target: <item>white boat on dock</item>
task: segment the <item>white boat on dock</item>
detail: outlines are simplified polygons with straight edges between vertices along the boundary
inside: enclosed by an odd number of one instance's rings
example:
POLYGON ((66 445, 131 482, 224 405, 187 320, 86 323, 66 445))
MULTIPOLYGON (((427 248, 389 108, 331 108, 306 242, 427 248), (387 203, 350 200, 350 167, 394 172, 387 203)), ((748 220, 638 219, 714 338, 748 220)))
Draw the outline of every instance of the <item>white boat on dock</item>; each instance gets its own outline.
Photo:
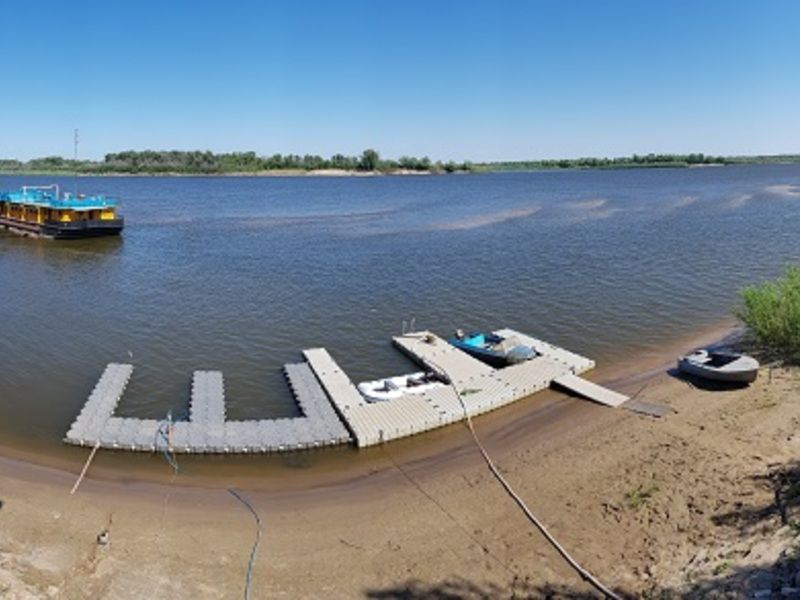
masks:
POLYGON ((370 402, 378 402, 398 399, 407 394, 422 394, 445 385, 435 373, 419 371, 414 373, 359 383, 356 389, 370 402))

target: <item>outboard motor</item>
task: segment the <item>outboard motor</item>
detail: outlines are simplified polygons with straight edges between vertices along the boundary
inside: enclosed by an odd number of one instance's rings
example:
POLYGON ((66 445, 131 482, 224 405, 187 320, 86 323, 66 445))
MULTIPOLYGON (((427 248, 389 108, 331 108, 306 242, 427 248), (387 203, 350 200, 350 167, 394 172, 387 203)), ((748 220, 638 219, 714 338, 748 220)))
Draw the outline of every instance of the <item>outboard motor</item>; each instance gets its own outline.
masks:
POLYGON ((517 345, 507 352, 506 356, 508 364, 516 364, 524 362, 533 358, 536 356, 536 352, 528 346, 522 345, 517 345))

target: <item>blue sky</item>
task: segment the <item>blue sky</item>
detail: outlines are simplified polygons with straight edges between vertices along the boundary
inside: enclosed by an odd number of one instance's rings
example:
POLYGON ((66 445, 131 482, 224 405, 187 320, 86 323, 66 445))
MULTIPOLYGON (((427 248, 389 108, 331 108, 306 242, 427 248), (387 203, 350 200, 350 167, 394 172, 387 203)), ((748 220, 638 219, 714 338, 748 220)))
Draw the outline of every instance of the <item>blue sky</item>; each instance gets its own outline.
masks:
POLYGON ((260 153, 356 153, 373 146, 386 156, 428 155, 435 159, 483 160, 622 155, 652 152, 696 152, 735 154, 800 152, 800 1, 543 2, 391 1, 281 2, 151 2, 28 2, 9 0, 0 13, 0 73, 6 86, 0 98, 0 157, 26 158, 51 154, 72 155, 72 129, 81 129, 81 156, 91 158, 122 149, 167 149, 254 150, 260 153))

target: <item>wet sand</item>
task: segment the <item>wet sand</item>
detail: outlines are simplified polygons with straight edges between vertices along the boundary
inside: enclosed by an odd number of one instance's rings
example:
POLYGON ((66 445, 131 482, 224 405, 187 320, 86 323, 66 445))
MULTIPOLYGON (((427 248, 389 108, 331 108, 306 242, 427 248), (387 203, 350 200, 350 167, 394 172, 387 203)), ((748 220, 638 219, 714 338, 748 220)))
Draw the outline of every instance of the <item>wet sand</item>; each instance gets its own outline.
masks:
MULTIPOLYGON (((546 596, 547 590, 584 595, 591 591, 528 523, 487 470, 464 425, 455 426, 364 452, 350 451, 290 465, 262 462, 178 458, 182 468, 176 477, 161 457, 152 456, 125 470, 119 456, 101 453, 76 495, 68 495, 87 450, 66 458, 26 456, 24 450, 4 451, 0 467, 0 593, 5 597, 154 597, 158 598, 241 597, 256 526, 250 514, 225 488, 237 487, 259 512, 264 530, 253 574, 253 597, 340 597, 411 598, 446 592, 465 597, 546 596), (108 529, 111 543, 98 546, 96 534, 108 529)), ((731 327, 726 322, 692 340, 684 340, 630 363, 597 370, 593 378, 644 400, 670 405, 677 412, 659 420, 547 391, 476 420, 477 432, 505 475, 562 542, 589 569, 608 584, 634 597, 658 587, 680 590, 692 579, 727 578, 726 568, 713 575, 723 561, 733 564, 736 558, 715 558, 713 552, 742 537, 738 526, 718 525, 713 518, 739 505, 769 505, 774 494, 752 478, 792 459, 793 431, 800 418, 793 372, 761 377, 750 389, 717 392, 693 388, 665 373, 679 351, 718 339, 731 327), (692 567, 691 559, 702 551, 710 559, 692 567)))

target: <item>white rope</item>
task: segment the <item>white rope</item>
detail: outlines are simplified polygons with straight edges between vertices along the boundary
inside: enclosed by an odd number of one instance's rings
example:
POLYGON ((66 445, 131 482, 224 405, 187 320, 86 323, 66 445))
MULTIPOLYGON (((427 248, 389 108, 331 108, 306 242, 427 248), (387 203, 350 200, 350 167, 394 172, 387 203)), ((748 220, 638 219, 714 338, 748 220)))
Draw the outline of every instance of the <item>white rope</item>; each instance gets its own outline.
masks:
POLYGON ((524 501, 514 490, 501 474, 477 436, 469 412, 463 399, 456 386, 442 368, 428 360, 428 362, 444 376, 453 389, 462 407, 468 427, 473 439, 489 468, 495 477, 528 518, 559 553, 580 575, 584 580, 588 582, 608 598, 615 600, 622 600, 620 596, 613 592, 578 563, 556 539, 528 507, 524 501))
POLYGON ((95 455, 100 446, 100 441, 98 441, 93 448, 78 478, 71 490, 70 495, 74 495, 88 470, 89 466, 95 455))

